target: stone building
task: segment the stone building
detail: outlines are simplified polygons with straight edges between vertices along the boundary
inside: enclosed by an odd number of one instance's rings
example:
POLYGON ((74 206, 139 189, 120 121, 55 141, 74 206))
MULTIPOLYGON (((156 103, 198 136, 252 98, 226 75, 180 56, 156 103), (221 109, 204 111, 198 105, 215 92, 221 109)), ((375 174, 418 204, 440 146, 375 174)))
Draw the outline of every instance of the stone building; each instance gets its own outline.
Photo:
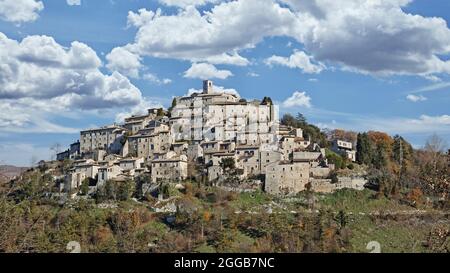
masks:
POLYGON ((157 109, 149 109, 147 114, 143 115, 134 115, 125 119, 125 121, 123 127, 133 134, 135 134, 140 130, 146 128, 149 123, 154 120, 157 116, 157 109))
POLYGON ((277 195, 282 195, 295 194, 305 190, 310 178, 310 162, 301 162, 279 161, 281 162, 272 163, 266 167, 266 172, 265 191, 270 194, 277 195))
POLYGON ((103 166, 98 169, 98 180, 97 185, 98 187, 103 186, 106 182, 110 180, 114 180, 116 178, 121 174, 122 174, 122 170, 118 164, 112 164, 114 165, 107 166, 103 166))
POLYGON ((139 134, 128 137, 128 142, 129 154, 133 156, 143 157, 150 160, 154 158, 155 154, 167 153, 170 149, 173 140, 171 136, 170 131, 166 130, 156 130, 149 134, 139 134))
POLYGON ((74 189, 78 189, 86 178, 96 179, 100 165, 96 162, 92 160, 80 160, 75 162, 74 166, 70 169, 66 175, 65 180, 65 190, 70 191, 74 189))
POLYGON ((112 125, 99 128, 86 130, 80 132, 80 152, 83 156, 87 154, 92 153, 97 150, 103 150, 109 153, 120 153, 122 146, 122 140, 126 131, 127 130, 116 125, 112 125))
POLYGON ((254 145, 274 141, 275 128, 278 124, 273 105, 264 105, 258 101, 248 102, 233 94, 216 92, 211 81, 204 81, 203 93, 196 93, 176 99, 176 106, 172 109, 171 121, 172 133, 176 141, 182 140, 201 141, 232 141, 237 144, 254 145))
POLYGON ((165 181, 163 180, 172 181, 181 181, 187 178, 188 174, 188 168, 187 157, 181 156, 182 157, 167 159, 158 159, 151 161, 150 165, 151 173, 151 178, 152 182, 165 181))

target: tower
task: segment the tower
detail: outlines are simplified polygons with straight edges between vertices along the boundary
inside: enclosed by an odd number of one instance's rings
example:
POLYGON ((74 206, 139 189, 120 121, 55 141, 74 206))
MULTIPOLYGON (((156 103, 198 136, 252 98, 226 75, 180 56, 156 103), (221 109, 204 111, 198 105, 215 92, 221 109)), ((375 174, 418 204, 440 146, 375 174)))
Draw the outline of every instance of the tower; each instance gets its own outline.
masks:
POLYGON ((208 94, 213 93, 213 82, 209 80, 204 80, 203 83, 203 92, 204 94, 208 94))

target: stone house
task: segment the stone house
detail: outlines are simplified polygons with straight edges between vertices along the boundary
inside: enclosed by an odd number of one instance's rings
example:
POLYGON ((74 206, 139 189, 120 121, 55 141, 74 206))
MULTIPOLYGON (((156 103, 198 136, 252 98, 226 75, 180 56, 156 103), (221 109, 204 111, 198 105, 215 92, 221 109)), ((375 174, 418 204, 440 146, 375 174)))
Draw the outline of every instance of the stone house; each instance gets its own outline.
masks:
POLYGON ((125 158, 118 161, 118 164, 120 168, 124 171, 132 171, 136 169, 139 169, 144 167, 144 158, 140 157, 141 158, 125 158))
POLYGON ((65 190, 68 191, 79 188, 84 180, 87 178, 96 179, 100 165, 92 160, 82 160, 75 162, 75 164, 68 172, 65 179, 65 190))
POLYGON ((186 179, 188 175, 188 171, 187 156, 181 156, 177 158, 165 159, 156 159, 150 162, 151 178, 152 182, 163 181, 163 180, 172 181, 181 181, 186 179))
POLYGON ((136 134, 139 130, 144 129, 150 122, 151 121, 155 119, 157 115, 157 111, 154 110, 156 109, 149 109, 147 114, 143 115, 134 115, 125 119, 125 122, 123 126, 125 128, 132 134, 136 134))
POLYGON ((114 165, 107 166, 103 166, 98 169, 98 178, 97 187, 99 187, 105 184, 107 180, 112 180, 116 178, 121 174, 122 174, 122 170, 118 164, 112 164, 114 165))
POLYGON ((93 152, 100 149, 108 152, 106 153, 120 153, 122 146, 122 140, 126 131, 127 130, 123 128, 115 125, 112 125, 94 129, 86 130, 80 132, 80 152, 82 156, 93 152))
POLYGON ((284 195, 293 194, 293 195, 305 190, 306 186, 309 182, 310 174, 310 162, 301 162, 279 161, 281 162, 272 163, 266 167, 266 172, 265 191, 270 194, 277 195, 284 195))

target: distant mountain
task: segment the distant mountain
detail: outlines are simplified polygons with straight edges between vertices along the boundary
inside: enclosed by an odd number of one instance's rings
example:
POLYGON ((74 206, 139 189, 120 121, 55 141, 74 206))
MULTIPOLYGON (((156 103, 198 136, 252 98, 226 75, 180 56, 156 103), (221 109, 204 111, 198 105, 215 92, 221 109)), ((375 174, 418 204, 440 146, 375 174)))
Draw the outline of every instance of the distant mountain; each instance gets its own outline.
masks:
POLYGON ((28 169, 29 168, 23 167, 19 167, 8 165, 0 165, 0 183, 8 182, 10 180, 16 176, 20 175, 20 174, 28 169))

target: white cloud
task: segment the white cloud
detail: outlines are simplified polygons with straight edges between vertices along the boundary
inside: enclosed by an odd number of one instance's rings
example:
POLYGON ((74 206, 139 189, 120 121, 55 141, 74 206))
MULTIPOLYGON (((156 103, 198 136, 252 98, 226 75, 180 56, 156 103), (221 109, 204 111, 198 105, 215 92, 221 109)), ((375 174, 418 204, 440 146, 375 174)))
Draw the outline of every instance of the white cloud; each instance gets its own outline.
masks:
POLYGON ((292 7, 301 15, 300 20, 305 30, 297 39, 304 44, 308 52, 312 53, 316 60, 333 62, 341 64, 349 70, 378 75, 389 75, 396 74, 429 76, 434 73, 450 73, 450 62, 440 58, 440 54, 450 54, 450 32, 444 19, 434 17, 430 18, 406 13, 401 9, 413 1, 409 0, 375 0, 371 1, 357 0, 340 1, 324 0, 317 0, 306 4, 288 0, 292 7))
POLYGON ((257 73, 253 72, 249 72, 246 74, 250 77, 258 77, 261 76, 257 73))
POLYGON ((277 65, 285 66, 291 68, 296 68, 301 69, 305 73, 320 73, 324 69, 324 65, 320 64, 313 64, 312 57, 307 55, 304 51, 296 51, 289 57, 283 57, 274 55, 265 60, 265 63, 270 66, 277 65))
POLYGON ((124 76, 118 72, 114 72, 110 75, 103 74, 99 69, 102 64, 96 53, 88 45, 74 41, 68 49, 60 45, 52 38, 47 36, 28 36, 20 42, 9 38, 0 32, 0 123, 0 132, 64 132, 73 133, 74 129, 58 125, 50 121, 55 115, 62 116, 75 112, 103 109, 125 108, 132 107, 141 103, 143 99, 141 92, 124 76))
POLYGON ((44 9, 44 5, 42 1, 32 0, 2 0, 0 3, 0 19, 18 24, 35 21, 39 17, 38 13, 44 9))
POLYGON ((124 47, 115 47, 110 53, 106 55, 106 59, 108 62, 106 66, 111 71, 117 71, 127 76, 135 78, 139 78, 139 71, 142 67, 141 60, 140 56, 131 52, 124 47))
POLYGON ((232 64, 245 65, 250 62, 238 54, 238 50, 252 48, 266 37, 286 35, 295 22, 295 15, 287 9, 283 8, 269 0, 246 0, 244 1, 235 1, 222 3, 213 7, 212 10, 202 14, 192 6, 179 10, 177 14, 152 16, 155 12, 140 10, 138 14, 130 11, 129 20, 133 26, 139 27, 132 50, 142 55, 164 58, 170 58, 188 60, 195 62, 203 61, 218 64, 232 64))
POLYGON ((206 63, 193 63, 190 68, 186 71, 184 73, 184 77, 187 78, 194 78, 201 79, 203 80, 216 78, 221 79, 225 79, 231 76, 233 76, 232 72, 231 72, 227 70, 218 70, 214 65, 206 63))
POLYGON ((416 95, 410 94, 406 96, 407 100, 414 102, 425 101, 427 100, 427 98, 421 95, 416 96, 418 95, 416 95))
POLYGON ((282 106, 289 108, 296 107, 303 107, 310 108, 312 107, 311 102, 311 97, 310 97, 305 93, 307 92, 299 92, 297 91, 293 93, 291 97, 287 98, 282 104, 282 106))
POLYGON ((161 108, 164 106, 160 103, 158 103, 147 99, 143 99, 139 104, 132 107, 126 111, 122 111, 116 114, 115 120, 118 124, 124 122, 124 119, 132 115, 141 115, 146 113, 148 109, 153 108, 161 108))
MULTIPOLYGON (((220 86, 215 86, 215 84, 213 87, 213 91, 217 93, 227 94, 231 94, 236 96, 236 97, 240 98, 240 95, 238 91, 232 88, 227 88, 220 86)), ((204 90, 191 88, 191 89, 188 90, 188 93, 184 96, 189 96, 195 93, 202 93, 203 91, 204 90)))
POLYGON ((184 8, 188 6, 200 6, 204 5, 208 3, 216 3, 221 1, 219 0, 159 0, 159 2, 165 5, 170 6, 182 7, 184 8))
POLYGON ((156 75, 151 73, 146 73, 145 75, 144 73, 143 79, 155 83, 159 85, 164 84, 169 84, 173 81, 172 80, 167 78, 161 79, 156 75))
POLYGON ((438 125, 445 125, 449 126, 450 124, 450 115, 431 116, 427 115, 422 115, 419 120, 413 120, 410 122, 418 124, 422 124, 433 125, 431 124, 438 125))
POLYGON ((81 5, 81 0, 66 0, 67 4, 71 6, 77 5, 81 5))
POLYGON ((362 121, 366 123, 364 126, 370 130, 377 130, 384 131, 388 132, 392 134, 430 134, 434 132, 441 133, 450 133, 450 115, 442 115, 434 116, 426 115, 422 115, 418 118, 406 118, 398 117, 375 119, 369 119, 362 121))
POLYGON ((450 82, 439 82, 441 83, 437 83, 427 86, 423 87, 412 92, 412 93, 416 93, 429 92, 444 89, 450 87, 450 82))
POLYGON ((155 12, 147 10, 143 8, 138 10, 138 14, 131 11, 128 12, 127 22, 127 26, 130 27, 132 26, 137 27, 141 27, 149 23, 155 18, 160 16, 161 14, 161 10, 159 9, 155 12))
MULTIPOLYGON (((444 19, 435 17, 427 17, 407 13, 402 10, 412 0, 349 0, 345 1, 325 0, 304 1, 290 0, 250 0, 222 1, 202 13, 193 6, 207 1, 172 1, 166 0, 166 4, 184 7, 173 14, 164 15, 160 12, 141 10, 137 13, 130 12, 129 24, 138 28, 134 43, 130 46, 133 52, 142 56, 179 59, 216 64, 233 64, 246 65, 250 62, 240 54, 243 50, 253 48, 266 37, 282 36, 295 39, 317 62, 338 66, 345 70, 378 76, 401 75, 419 75, 432 80, 438 80, 434 74, 443 73, 450 74, 450 62, 447 57, 450 53, 450 31, 444 19)), ((309 59, 297 52, 301 64, 297 67, 313 73, 321 70, 320 65, 307 63, 309 59)), ((282 63, 295 67, 295 60, 276 58, 282 63)))

